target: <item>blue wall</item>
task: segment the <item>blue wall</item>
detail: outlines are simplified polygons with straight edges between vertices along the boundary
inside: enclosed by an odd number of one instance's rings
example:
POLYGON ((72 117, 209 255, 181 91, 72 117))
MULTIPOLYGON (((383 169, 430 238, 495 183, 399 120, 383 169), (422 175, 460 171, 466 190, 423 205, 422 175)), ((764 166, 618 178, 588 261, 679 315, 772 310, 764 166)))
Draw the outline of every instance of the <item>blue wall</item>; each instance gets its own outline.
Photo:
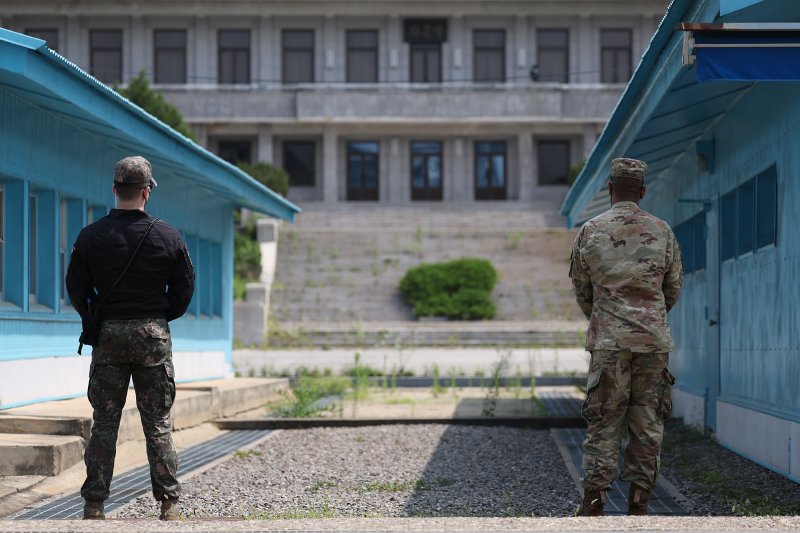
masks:
MULTIPOLYGON (((64 265, 77 233, 87 223, 90 207, 95 220, 106 213, 113 204, 111 185, 114 162, 133 153, 107 139, 89 134, 70 123, 68 117, 48 112, 26 101, 22 95, 0 86, 0 180, 4 191, 3 300, 0 304, 0 360, 52 356, 71 356, 75 352, 80 326, 78 316, 64 299, 63 288, 64 265), (29 275, 31 258, 36 261, 35 297, 29 297, 32 280, 29 275), (30 196, 34 199, 36 216, 32 217, 30 196), (35 220, 35 235, 31 234, 31 218, 35 220), (30 247, 35 245, 36 253, 32 255, 30 247)), ((232 337, 232 227, 233 205, 219 195, 199 188, 191 181, 178 177, 154 161, 154 173, 160 185, 154 192, 147 210, 179 228, 190 243, 199 242, 203 266, 198 269, 196 300, 190 308, 192 314, 172 323, 175 351, 224 351, 230 360, 232 337)), ((197 268, 199 258, 195 247, 190 249, 197 268)))
POLYGON ((758 85, 749 91, 703 138, 715 140, 716 166, 714 175, 696 170, 694 151, 689 152, 652 186, 643 206, 675 226, 700 211, 703 205, 678 203, 678 198, 711 199, 711 208, 706 217, 706 268, 688 275, 681 300, 670 316, 677 346, 671 361, 679 380, 679 387, 695 394, 707 393, 710 399, 706 422, 714 427, 713 405, 715 398, 783 418, 800 422, 800 280, 800 229, 796 226, 800 216, 800 154, 796 147, 800 144, 800 89, 796 83, 758 85), (734 259, 718 261, 720 197, 772 166, 777 166, 777 242, 734 259), (709 320, 718 320, 718 326, 709 325, 709 320))

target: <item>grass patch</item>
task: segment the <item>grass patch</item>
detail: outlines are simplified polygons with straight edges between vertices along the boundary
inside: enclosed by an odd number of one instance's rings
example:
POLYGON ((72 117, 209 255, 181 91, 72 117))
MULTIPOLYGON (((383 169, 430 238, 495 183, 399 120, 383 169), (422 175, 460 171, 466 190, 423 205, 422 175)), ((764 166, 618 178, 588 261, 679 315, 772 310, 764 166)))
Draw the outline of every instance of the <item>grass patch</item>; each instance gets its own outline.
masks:
POLYGON ((340 395, 347 390, 351 382, 347 377, 337 376, 328 376, 314 377, 305 375, 299 377, 292 386, 290 395, 282 402, 272 409, 271 415, 290 418, 299 418, 312 416, 319 411, 316 402, 324 397, 340 395))
POLYGON ((246 459, 252 457, 257 457, 262 455, 262 453, 258 451, 254 450, 238 450, 234 452, 233 456, 238 459, 246 459))
POLYGON ((374 482, 363 486, 363 492, 395 492, 418 491, 429 491, 452 485, 452 481, 446 478, 440 478, 434 481, 428 481, 421 479, 405 482, 374 482))

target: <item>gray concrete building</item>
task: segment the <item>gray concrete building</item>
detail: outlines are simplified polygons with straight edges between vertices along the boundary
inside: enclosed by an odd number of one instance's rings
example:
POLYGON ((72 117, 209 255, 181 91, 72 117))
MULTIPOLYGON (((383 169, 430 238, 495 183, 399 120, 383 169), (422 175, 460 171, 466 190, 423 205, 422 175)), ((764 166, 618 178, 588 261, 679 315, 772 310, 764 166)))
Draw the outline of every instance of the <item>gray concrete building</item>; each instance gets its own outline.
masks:
POLYGON ((667 0, 447 0, 431 1, 349 0, 146 0, 123 2, 104 0, 4 0, 0 26, 41 37, 53 48, 106 83, 125 83, 143 69, 157 89, 178 106, 204 145, 229 160, 268 161, 284 168, 291 174, 290 200, 331 204, 360 201, 399 205, 430 201, 465 203, 487 200, 528 203, 563 196, 569 169, 585 158, 605 123, 662 16, 667 0))

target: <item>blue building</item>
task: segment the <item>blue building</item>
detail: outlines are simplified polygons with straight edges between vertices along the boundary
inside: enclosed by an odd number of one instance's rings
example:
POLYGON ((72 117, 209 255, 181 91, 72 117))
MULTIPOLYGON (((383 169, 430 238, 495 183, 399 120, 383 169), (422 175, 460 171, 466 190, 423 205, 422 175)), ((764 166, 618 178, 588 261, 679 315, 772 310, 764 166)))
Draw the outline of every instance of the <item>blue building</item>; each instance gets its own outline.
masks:
POLYGON ((142 155, 150 160, 159 185, 147 209, 182 230, 197 269, 195 294, 187 316, 172 323, 177 380, 184 381, 231 376, 233 253, 233 211, 240 206, 290 221, 300 209, 154 118, 46 47, 46 42, 0 28, 0 310, 0 408, 49 399, 72 397, 84 394, 90 357, 75 355, 81 320, 70 304, 62 281, 72 244, 82 227, 107 213, 113 205, 112 184, 114 162, 128 155, 142 155))
POLYGON ((606 127, 561 208, 571 225, 577 225, 608 208, 607 182, 611 160, 622 155, 648 162, 647 191, 642 207, 671 223, 681 244, 686 273, 684 293, 669 317, 677 346, 669 362, 678 380, 674 395, 675 413, 688 423, 711 428, 722 445, 800 482, 800 149, 800 24, 800 3, 777 0, 674 0, 606 127))

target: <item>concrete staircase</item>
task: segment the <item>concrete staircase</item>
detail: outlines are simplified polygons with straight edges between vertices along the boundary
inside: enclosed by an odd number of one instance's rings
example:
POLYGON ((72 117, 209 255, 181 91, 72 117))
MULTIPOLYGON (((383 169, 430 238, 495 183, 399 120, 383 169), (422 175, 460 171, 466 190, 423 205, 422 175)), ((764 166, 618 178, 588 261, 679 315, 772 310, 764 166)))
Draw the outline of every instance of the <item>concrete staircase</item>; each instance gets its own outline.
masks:
MULTIPOLYGON (((497 306, 496 320, 506 322, 569 321, 583 319, 573 299, 567 274, 569 253, 575 231, 565 229, 565 221, 557 212, 558 201, 550 199, 537 204, 523 203, 485 203, 462 205, 367 206, 350 204, 333 206, 307 205, 295 224, 283 226, 279 240, 277 272, 271 295, 271 344, 286 344, 288 340, 279 338, 281 332, 302 330, 309 337, 330 339, 319 343, 335 345, 335 331, 323 324, 365 324, 361 330, 381 330, 380 323, 415 323, 411 307, 404 302, 398 288, 399 281, 408 269, 421 263, 444 261, 462 257, 476 257, 490 259, 499 271, 499 280, 492 297, 497 306)), ((455 332, 444 336, 447 341, 454 335, 468 345, 469 337, 455 332)), ((483 325, 471 323, 476 335, 487 330, 483 325)), ((519 343, 521 339, 509 339, 509 343, 519 343)))
MULTIPOLYGON (((91 431, 92 409, 85 397, 66 400, 46 402, 0 411, 0 476, 55 476, 81 461, 91 431)), ((172 412, 174 429, 179 430, 194 427, 218 418, 229 416, 256 408, 280 397, 281 392, 288 388, 288 379, 239 378, 179 384, 172 412)), ((134 393, 130 390, 122 415, 117 444, 144 438, 134 393)))

